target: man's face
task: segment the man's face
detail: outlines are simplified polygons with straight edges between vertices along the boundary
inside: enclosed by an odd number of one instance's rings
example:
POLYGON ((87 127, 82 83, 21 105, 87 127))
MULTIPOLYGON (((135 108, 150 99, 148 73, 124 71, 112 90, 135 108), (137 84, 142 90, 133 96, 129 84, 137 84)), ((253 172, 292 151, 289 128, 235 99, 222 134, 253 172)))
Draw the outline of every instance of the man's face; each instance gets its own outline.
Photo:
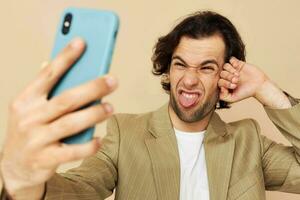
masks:
POLYGON ((179 118, 183 121, 190 123, 199 121, 209 114, 214 108, 219 99, 219 90, 218 85, 219 75, 224 64, 225 45, 223 39, 217 34, 212 36, 199 39, 193 39, 186 37, 182 37, 179 44, 173 54, 170 69, 170 83, 171 87, 170 96, 170 101, 171 107, 179 118))

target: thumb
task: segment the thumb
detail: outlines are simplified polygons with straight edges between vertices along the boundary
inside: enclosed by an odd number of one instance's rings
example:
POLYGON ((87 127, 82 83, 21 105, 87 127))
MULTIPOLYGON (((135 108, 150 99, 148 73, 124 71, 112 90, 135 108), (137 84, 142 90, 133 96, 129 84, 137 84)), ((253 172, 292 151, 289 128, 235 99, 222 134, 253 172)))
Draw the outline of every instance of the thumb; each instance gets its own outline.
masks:
POLYGON ((220 89, 220 93, 219 97, 221 101, 222 100, 228 102, 233 102, 233 97, 232 95, 227 88, 223 87, 220 87, 221 91, 220 89))

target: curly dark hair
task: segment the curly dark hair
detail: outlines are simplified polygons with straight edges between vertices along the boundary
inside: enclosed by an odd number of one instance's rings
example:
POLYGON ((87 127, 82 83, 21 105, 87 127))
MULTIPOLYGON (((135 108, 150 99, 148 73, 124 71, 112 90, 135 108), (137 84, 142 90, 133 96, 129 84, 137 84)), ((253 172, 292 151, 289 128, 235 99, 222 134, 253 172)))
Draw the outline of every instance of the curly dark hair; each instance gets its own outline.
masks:
MULTIPOLYGON (((152 72, 154 75, 161 76, 161 84, 164 90, 169 94, 170 88, 170 84, 165 78, 167 74, 169 74, 172 55, 174 51, 179 43, 181 38, 184 36, 194 39, 205 38, 217 34, 221 35, 225 44, 225 62, 228 62, 231 56, 233 56, 241 60, 245 61, 245 46, 237 30, 231 22, 225 17, 215 12, 211 11, 199 11, 189 15, 178 24, 166 35, 159 38, 154 48, 154 52, 152 57, 153 67, 152 72)), ((230 107, 227 102, 220 100, 219 102, 219 106, 216 106, 217 109, 226 108, 230 107)))

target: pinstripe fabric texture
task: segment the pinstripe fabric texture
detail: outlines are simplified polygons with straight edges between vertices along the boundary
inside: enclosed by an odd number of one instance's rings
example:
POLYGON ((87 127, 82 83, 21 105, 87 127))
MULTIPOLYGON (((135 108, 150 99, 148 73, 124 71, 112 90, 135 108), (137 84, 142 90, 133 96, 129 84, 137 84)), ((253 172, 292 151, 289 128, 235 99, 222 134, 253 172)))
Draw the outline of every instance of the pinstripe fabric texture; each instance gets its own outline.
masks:
MULTIPOLYGON (((87 159, 78 167, 60 175, 56 174, 47 184, 46 200, 63 199, 103 199, 112 194, 113 189, 116 188, 116 200, 179 200, 180 177, 179 158, 175 134, 168 113, 168 106, 165 105, 156 111, 139 115, 119 114, 112 117, 108 123, 108 132, 103 141, 103 146, 97 154, 87 159)), ((285 146, 276 143, 261 135, 258 123, 252 119, 244 119, 236 122, 226 123, 220 119, 217 113, 213 114, 204 137, 204 142, 211 200, 265 200, 265 189, 296 193, 300 193, 300 103, 289 109, 272 109, 265 107, 266 112, 272 121, 286 138, 291 142, 294 146, 285 146)))
MULTIPOLYGON (((164 105, 159 110, 140 115, 122 114, 115 115, 108 121, 107 134, 103 141, 103 145, 97 154, 84 160, 80 166, 61 174, 55 174, 47 183, 46 200, 56 200, 63 199, 70 200, 83 199, 87 200, 98 199, 105 199, 116 189, 116 200, 178 200, 180 184, 180 164, 175 134, 168 113, 168 105, 164 105)), ((258 123, 252 119, 245 119, 229 123, 223 122, 217 113, 213 113, 205 134, 204 143, 210 194, 210 200, 265 200, 265 189, 296 193, 300 193, 300 103, 288 109, 276 109, 264 108, 269 117, 284 136, 291 142, 294 146, 285 146, 276 143, 261 135, 258 123)))

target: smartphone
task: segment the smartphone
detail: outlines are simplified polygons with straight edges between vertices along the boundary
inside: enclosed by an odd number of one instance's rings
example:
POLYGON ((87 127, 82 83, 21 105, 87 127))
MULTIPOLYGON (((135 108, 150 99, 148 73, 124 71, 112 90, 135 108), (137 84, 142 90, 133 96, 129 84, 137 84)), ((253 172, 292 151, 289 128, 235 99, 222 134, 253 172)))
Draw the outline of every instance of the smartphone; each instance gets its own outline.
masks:
MULTIPOLYGON (((63 13, 60 20, 57 31, 53 50, 51 55, 51 59, 55 58, 57 55, 73 38, 78 37, 82 38, 86 44, 86 48, 83 54, 63 76, 54 87, 50 93, 48 99, 60 94, 66 90, 80 85, 104 75, 109 71, 111 61, 119 25, 119 19, 116 13, 112 11, 77 8, 66 8, 63 13)), ((90 128, 72 136, 63 139, 62 142, 69 144, 75 144, 86 143, 92 139, 95 127, 90 127, 90 128)), ((93 105, 100 102, 100 101, 90 104, 93 105)))

